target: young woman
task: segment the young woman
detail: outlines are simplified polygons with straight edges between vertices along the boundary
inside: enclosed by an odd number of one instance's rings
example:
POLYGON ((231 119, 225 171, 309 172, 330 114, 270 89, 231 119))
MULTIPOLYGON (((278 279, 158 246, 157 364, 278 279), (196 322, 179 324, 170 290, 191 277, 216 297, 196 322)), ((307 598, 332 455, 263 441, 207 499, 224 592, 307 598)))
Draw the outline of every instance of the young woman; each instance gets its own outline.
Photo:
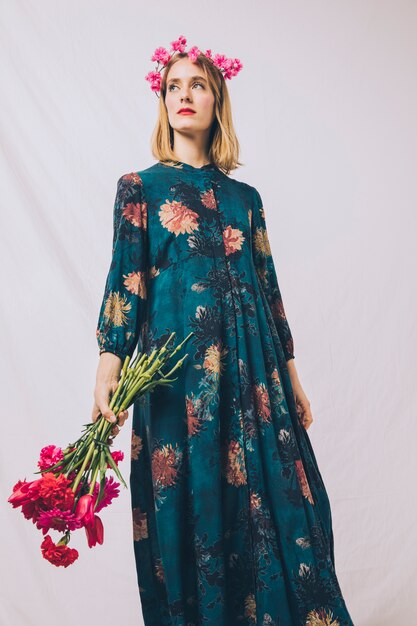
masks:
MULTIPOLYGON (((120 176, 115 202, 112 258, 98 321, 97 336, 100 352, 92 420, 101 413, 115 422, 107 403, 116 386, 124 358, 138 349, 147 352, 161 345, 174 330, 177 343, 194 331, 186 346, 187 357, 172 387, 157 388, 134 405, 131 462, 131 487, 134 545, 143 617, 146 626, 300 626, 352 626, 335 571, 331 514, 327 493, 306 430, 312 422, 309 402, 301 386, 294 363, 293 340, 282 301, 268 239, 262 198, 255 187, 227 176, 238 164, 239 145, 233 128, 230 102, 225 80, 241 69, 241 62, 195 49, 185 53, 185 38, 172 43, 173 55, 158 47, 152 60, 162 61, 165 71, 159 83, 155 71, 146 76, 160 96, 158 121, 151 149, 158 162, 146 169, 120 176)), ((118 415, 118 426, 124 423, 128 411, 118 415)))

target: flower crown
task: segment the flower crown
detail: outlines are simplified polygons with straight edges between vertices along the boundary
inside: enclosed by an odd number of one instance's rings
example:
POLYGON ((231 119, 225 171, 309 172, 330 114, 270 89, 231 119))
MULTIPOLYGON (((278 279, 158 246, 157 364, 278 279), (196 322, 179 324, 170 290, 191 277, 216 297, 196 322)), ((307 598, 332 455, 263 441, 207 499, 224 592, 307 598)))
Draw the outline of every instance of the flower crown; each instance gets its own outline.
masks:
MULTIPOLYGON (((187 53, 189 58, 194 62, 196 61, 198 56, 202 54, 208 58, 219 70, 223 75, 225 79, 230 79, 238 74, 238 72, 242 69, 243 65, 238 58, 228 58, 222 54, 216 54, 212 57, 212 52, 209 48, 203 53, 197 46, 193 46, 187 51, 186 50, 186 39, 183 35, 171 43, 171 50, 174 52, 187 53)), ((155 92, 158 98, 162 80, 161 70, 165 68, 173 55, 165 47, 158 47, 150 59, 157 62, 155 70, 149 72, 144 79, 150 82, 151 90, 155 92)))

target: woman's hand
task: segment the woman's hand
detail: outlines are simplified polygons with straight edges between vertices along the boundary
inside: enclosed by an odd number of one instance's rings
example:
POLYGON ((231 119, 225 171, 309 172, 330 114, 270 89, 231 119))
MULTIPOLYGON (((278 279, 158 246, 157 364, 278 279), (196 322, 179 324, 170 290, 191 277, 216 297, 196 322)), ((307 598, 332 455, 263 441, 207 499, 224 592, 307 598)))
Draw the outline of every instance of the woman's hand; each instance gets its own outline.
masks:
POLYGON ((300 383, 293 359, 289 359, 287 363, 293 390, 294 397, 300 422, 307 431, 313 421, 313 418, 311 412, 310 403, 300 383))
POLYGON ((110 398, 117 389, 122 364, 120 358, 112 353, 105 352, 100 355, 100 359, 96 377, 96 384, 94 392, 94 402, 92 412, 92 421, 95 422, 101 414, 107 421, 115 424, 111 432, 113 436, 117 435, 128 417, 128 410, 120 411, 117 421, 114 412, 110 409, 109 404, 110 398))

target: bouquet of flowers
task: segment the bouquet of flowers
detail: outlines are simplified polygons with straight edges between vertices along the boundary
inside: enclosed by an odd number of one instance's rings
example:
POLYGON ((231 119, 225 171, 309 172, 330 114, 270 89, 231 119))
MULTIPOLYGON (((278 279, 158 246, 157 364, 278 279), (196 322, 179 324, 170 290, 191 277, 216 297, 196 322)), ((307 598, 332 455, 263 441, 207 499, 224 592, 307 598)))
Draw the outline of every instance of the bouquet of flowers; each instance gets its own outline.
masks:
MULTIPOLYGON (((25 518, 32 521, 44 536, 41 547, 43 557, 56 566, 68 567, 79 557, 78 551, 68 546, 71 532, 81 528, 85 529, 89 548, 103 543, 104 529, 98 513, 118 496, 120 483, 127 487, 117 464, 123 459, 123 451, 110 451, 113 440, 111 433, 114 425, 100 415, 96 421, 85 425, 80 437, 64 449, 51 444, 42 448, 38 463, 40 478, 29 482, 25 480, 17 482, 8 500, 14 508, 20 507, 25 518), (48 534, 52 529, 64 534, 56 544, 48 534), (106 474, 112 470, 119 481, 106 474)), ((182 347, 193 333, 192 331, 174 350, 167 347, 174 336, 174 331, 161 348, 153 350, 149 356, 139 351, 130 365, 130 355, 124 361, 117 387, 111 398, 109 405, 116 417, 134 403, 138 398, 159 385, 168 385, 176 379, 168 378, 182 365, 188 354, 177 361, 170 371, 164 374, 162 368, 182 347)))

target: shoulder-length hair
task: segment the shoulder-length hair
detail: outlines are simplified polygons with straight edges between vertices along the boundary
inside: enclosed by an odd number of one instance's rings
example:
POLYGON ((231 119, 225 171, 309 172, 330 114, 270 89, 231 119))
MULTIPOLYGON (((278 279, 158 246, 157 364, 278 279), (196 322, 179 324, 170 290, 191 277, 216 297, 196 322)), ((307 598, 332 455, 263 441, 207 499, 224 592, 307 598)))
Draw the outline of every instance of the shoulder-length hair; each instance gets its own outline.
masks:
MULTIPOLYGON (((214 164, 226 174, 243 164, 238 160, 240 147, 233 125, 232 118, 231 103, 227 86, 221 71, 205 55, 201 54, 197 58, 196 62, 202 70, 215 98, 215 117, 210 130, 208 152, 210 162, 214 164)), ((178 160, 173 148, 173 129, 169 123, 168 113, 165 103, 165 99, 167 88, 167 78, 169 70, 179 59, 187 56, 186 52, 178 53, 171 58, 164 70, 161 81, 158 120, 152 135, 151 148, 153 156, 158 160, 174 167, 178 160)))

